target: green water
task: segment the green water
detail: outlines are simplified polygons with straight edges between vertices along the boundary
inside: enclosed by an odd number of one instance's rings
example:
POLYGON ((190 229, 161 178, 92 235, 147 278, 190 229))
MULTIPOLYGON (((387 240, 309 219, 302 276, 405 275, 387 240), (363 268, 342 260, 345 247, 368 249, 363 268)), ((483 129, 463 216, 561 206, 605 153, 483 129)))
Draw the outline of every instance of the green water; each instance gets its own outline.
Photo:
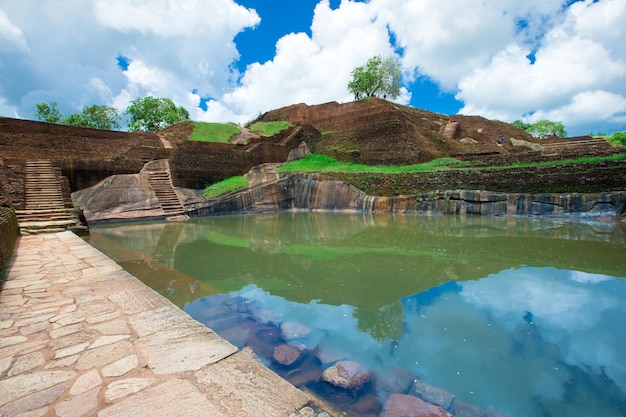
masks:
POLYGON ((400 369, 433 387, 441 388, 455 396, 450 411, 471 410, 477 417, 495 409, 517 416, 626 416, 626 357, 621 353, 626 345, 626 234, 621 224, 611 222, 489 217, 416 216, 322 213, 282 213, 278 214, 200 218, 180 223, 149 223, 91 227, 90 243, 120 263, 123 267, 239 347, 251 346, 265 363, 301 387, 312 390, 352 415, 379 415, 389 392, 385 382, 400 369), (373 382, 360 393, 343 395, 318 382, 319 373, 333 363, 328 357, 356 360, 372 372, 373 382), (272 361, 271 347, 284 342, 299 342, 311 353, 290 370, 272 361), (291 340, 272 330, 287 322, 296 322, 312 330, 306 337, 291 340))

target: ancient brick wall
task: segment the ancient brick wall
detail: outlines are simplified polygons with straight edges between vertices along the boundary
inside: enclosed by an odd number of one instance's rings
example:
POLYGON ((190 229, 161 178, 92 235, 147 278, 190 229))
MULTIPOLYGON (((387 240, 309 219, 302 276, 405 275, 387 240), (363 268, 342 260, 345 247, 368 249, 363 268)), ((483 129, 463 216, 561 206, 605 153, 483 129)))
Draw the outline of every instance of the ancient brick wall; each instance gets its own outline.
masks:
POLYGON ((9 261, 16 243, 19 233, 17 217, 14 210, 11 206, 8 199, 5 195, 1 187, 0 189, 0 280, 2 276, 2 272, 6 267, 9 261))

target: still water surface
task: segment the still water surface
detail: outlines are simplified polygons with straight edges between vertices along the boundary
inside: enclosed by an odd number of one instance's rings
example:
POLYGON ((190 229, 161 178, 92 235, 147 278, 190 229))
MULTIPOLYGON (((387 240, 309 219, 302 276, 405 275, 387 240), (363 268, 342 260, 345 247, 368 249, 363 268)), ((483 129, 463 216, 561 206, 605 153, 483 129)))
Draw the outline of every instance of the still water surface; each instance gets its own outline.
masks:
POLYGON ((298 386, 316 393, 351 415, 379 415, 390 392, 407 392, 415 378, 429 387, 445 390, 445 407, 459 415, 482 416, 504 413, 519 417, 570 416, 626 416, 626 232, 618 223, 504 217, 407 216, 325 213, 280 213, 261 215, 198 218, 182 223, 149 223, 91 227, 90 243, 120 263, 123 267, 240 348, 252 347, 261 361, 298 386), (358 393, 344 392, 319 381, 321 372, 339 358, 357 361, 370 371, 373 380, 358 393), (282 366, 272 359, 273 346, 293 342, 306 349, 300 359, 291 366, 282 366), (293 322, 306 327, 296 334, 281 333, 280 325, 293 322))

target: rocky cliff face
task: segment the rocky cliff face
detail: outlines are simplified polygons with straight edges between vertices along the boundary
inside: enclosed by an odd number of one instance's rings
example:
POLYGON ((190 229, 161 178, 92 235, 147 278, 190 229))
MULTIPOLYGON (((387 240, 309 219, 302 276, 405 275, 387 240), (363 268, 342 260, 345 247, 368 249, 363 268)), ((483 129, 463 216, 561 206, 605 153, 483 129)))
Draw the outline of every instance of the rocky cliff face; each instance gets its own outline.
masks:
MULTIPOLYGON (((247 175, 251 186, 215 199, 207 200, 202 197, 200 190, 176 188, 176 193, 187 214, 200 216, 207 215, 235 213, 249 213, 286 210, 339 211, 440 215, 518 215, 522 216, 543 215, 611 217, 616 218, 626 215, 626 192, 620 191, 609 193, 545 193, 541 194, 459 190, 426 192, 419 194, 391 196, 377 196, 369 195, 345 181, 327 175, 294 173, 278 174, 275 169, 281 164, 265 164, 253 168, 247 175)), ((166 217, 157 197, 148 180, 148 173, 158 162, 167 165, 167 161, 156 161, 149 164, 138 174, 112 176, 93 187, 73 193, 73 200, 83 211, 88 222, 95 222, 166 217)))
POLYGON ((72 201, 82 209, 88 223, 107 221, 157 218, 165 218, 166 214, 163 210, 155 191, 149 181, 149 172, 163 164, 163 169, 170 169, 165 159, 146 164, 139 174, 123 174, 111 176, 91 187, 72 193, 72 201))
POLYGON ((326 175, 316 174, 280 174, 277 180, 226 195, 217 199, 189 204, 186 208, 188 212, 200 215, 259 212, 276 210, 365 211, 411 214, 424 214, 527 215, 574 215, 619 217, 626 214, 626 192, 587 194, 576 193, 564 194, 531 194, 457 190, 457 191, 430 192, 417 195, 387 197, 371 196, 345 182, 326 175))

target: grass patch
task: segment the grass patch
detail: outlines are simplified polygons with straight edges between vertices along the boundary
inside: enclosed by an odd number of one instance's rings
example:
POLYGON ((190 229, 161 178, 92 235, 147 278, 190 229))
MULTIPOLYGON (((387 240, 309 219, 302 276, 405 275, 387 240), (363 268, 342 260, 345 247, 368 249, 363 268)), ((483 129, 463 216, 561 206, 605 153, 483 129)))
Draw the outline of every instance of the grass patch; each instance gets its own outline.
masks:
POLYGON ((194 121, 194 130, 189 137, 189 141, 210 142, 218 142, 227 143, 232 137, 241 133, 241 130, 236 125, 232 124, 214 123, 198 122, 194 121))
MULTIPOLYGON (((440 158, 421 164, 397 166, 380 165, 372 166, 338 161, 330 156, 319 154, 313 154, 297 161, 287 163, 277 170, 280 172, 309 172, 330 173, 334 172, 351 173, 369 173, 392 174, 440 171, 440 170, 471 169, 471 163, 462 161, 449 157, 440 158)), ((584 157, 573 159, 556 160, 541 162, 517 163, 509 165, 485 167, 479 169, 501 169, 535 167, 569 165, 622 161, 626 161, 626 154, 616 154, 607 156, 584 157)))
POLYGON ((215 198, 240 189, 248 186, 249 182, 247 178, 240 176, 235 176, 209 186, 204 190, 203 195, 207 198, 215 198))
POLYGON ((268 137, 273 135, 292 126, 292 124, 288 122, 284 121, 278 121, 274 122, 259 122, 255 123, 248 128, 252 132, 261 133, 268 137))
POLYGON ((320 172, 371 173, 392 174, 414 172, 424 172, 449 169, 463 167, 469 164, 452 158, 440 158, 426 163, 414 165, 396 166, 380 165, 372 166, 347 162, 340 162, 333 158, 326 155, 318 154, 313 154, 300 160, 288 163, 279 168, 278 172, 320 172))
POLYGON ((331 151, 335 151, 345 153, 352 153, 359 152, 359 150, 357 149, 347 149, 343 147, 339 146, 330 146, 328 149, 331 151))
POLYGON ((490 167, 496 169, 504 168, 535 167, 570 165, 586 164, 595 163, 607 162, 626 161, 626 154, 613 154, 615 155, 603 156, 589 156, 577 158, 530 163, 515 163, 507 166, 499 167, 490 167))

